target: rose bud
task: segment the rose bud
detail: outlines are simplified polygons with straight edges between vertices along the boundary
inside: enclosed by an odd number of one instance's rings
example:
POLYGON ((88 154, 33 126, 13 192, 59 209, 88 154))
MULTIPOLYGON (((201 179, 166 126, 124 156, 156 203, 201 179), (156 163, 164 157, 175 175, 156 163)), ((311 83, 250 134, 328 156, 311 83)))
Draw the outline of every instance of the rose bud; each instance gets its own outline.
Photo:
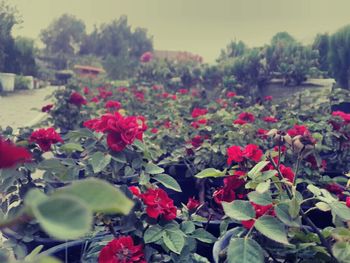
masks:
POLYGON ((193 198, 189 198, 187 205, 186 205, 189 211, 194 211, 199 207, 200 203, 199 201, 193 198))

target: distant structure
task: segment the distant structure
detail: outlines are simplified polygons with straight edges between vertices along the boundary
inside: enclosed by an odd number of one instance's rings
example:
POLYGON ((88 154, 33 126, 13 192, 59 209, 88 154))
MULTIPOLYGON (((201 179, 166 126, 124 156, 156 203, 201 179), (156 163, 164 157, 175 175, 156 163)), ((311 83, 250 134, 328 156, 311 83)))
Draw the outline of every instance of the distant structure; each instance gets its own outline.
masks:
POLYGON ((203 58, 199 55, 184 51, 175 51, 159 50, 155 50, 153 53, 153 54, 155 58, 167 60, 172 61, 178 61, 189 62, 193 61, 194 62, 203 63, 203 58))
POLYGON ((106 72, 101 68, 100 68, 89 66, 79 65, 75 65, 74 68, 74 72, 81 77, 90 78, 95 78, 101 73, 106 72))

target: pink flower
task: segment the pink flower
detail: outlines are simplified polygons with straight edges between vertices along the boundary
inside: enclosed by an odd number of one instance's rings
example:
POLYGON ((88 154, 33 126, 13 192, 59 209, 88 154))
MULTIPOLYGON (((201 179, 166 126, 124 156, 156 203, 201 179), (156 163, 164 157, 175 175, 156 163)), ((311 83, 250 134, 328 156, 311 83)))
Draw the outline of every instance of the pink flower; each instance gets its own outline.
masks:
POLYGON ((265 96, 264 99, 266 101, 272 101, 273 97, 271 96, 265 96))

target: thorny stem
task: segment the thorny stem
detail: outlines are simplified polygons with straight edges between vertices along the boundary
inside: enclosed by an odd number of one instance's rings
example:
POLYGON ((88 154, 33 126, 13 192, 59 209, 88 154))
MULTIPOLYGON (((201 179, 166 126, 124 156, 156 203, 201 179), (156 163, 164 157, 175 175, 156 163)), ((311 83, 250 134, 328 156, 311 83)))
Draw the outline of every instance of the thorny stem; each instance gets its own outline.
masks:
MULTIPOLYGON (((325 248, 334 261, 332 262, 338 262, 338 261, 334 256, 331 248, 330 245, 324 237, 317 227, 312 221, 305 213, 301 207, 299 213, 301 216, 305 221, 313 230, 317 235, 319 238, 321 243, 325 248)), ((281 180, 284 178, 279 168, 279 167, 269 155, 269 160, 273 166, 281 180)), ((290 199, 294 198, 293 197, 293 195, 289 187, 287 185, 286 187, 286 191, 289 198, 290 199)), ((297 175, 296 173, 295 178, 297 175)))

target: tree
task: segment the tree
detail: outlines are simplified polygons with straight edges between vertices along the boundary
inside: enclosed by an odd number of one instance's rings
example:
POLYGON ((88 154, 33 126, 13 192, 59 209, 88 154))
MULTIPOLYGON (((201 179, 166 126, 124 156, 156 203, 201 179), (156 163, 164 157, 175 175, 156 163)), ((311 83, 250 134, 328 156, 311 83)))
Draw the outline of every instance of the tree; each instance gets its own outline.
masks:
POLYGON ((33 39, 22 37, 17 37, 15 40, 15 45, 16 57, 14 62, 16 65, 16 73, 23 75, 27 75, 36 76, 37 72, 37 68, 35 60, 36 52, 35 44, 33 39))
POLYGON ((233 58, 242 56, 248 49, 246 45, 243 41, 231 41, 227 46, 225 50, 221 50, 221 53, 219 58, 218 61, 221 61, 229 58, 233 58))
POLYGON ((41 31, 40 37, 42 41, 45 45, 45 53, 50 57, 56 58, 56 62, 54 62, 57 69, 62 69, 67 67, 67 62, 69 57, 76 55, 80 49, 81 44, 86 34, 85 29, 85 25, 83 21, 79 19, 72 15, 65 14, 60 17, 56 19, 45 29, 41 31))
POLYGON ((80 55, 94 55, 101 58, 108 74, 112 78, 119 79, 128 77, 134 73, 137 66, 138 66, 140 57, 144 52, 153 50, 152 38, 147 35, 147 30, 142 28, 136 28, 133 32, 131 29, 126 16, 122 16, 118 20, 114 20, 109 23, 101 25, 98 29, 97 26, 90 35, 86 36, 84 42, 81 46, 80 55))
POLYGON ((331 68, 332 73, 338 83, 344 88, 350 89, 350 25, 347 25, 339 30, 330 37, 330 43, 329 60, 331 68))
POLYGON ((14 72, 14 69, 12 68, 12 64, 14 53, 15 53, 14 40, 11 34, 13 27, 21 21, 19 17, 16 9, 8 5, 7 5, 5 1, 0 1, 0 71, 10 72, 14 72))
POLYGON ((328 60, 330 45, 330 38, 328 34, 326 33, 324 34, 318 34, 315 38, 312 47, 313 49, 318 51, 319 56, 318 61, 319 66, 318 64, 320 70, 327 73, 327 75, 330 69, 329 66, 329 58, 328 60))

